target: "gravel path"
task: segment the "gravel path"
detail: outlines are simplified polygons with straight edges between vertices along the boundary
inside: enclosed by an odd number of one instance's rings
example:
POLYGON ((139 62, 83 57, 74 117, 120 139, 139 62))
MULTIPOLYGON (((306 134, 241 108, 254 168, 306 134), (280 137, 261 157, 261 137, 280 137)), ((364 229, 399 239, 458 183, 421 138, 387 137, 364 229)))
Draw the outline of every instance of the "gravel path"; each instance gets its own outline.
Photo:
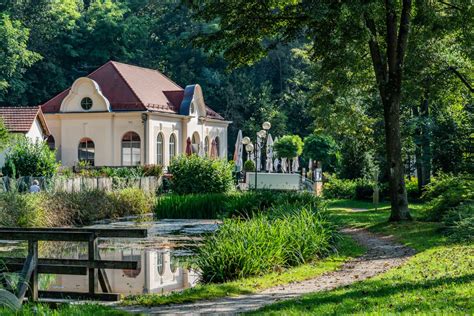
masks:
POLYGON ((176 304, 154 307, 130 306, 118 308, 129 312, 155 315, 160 314, 174 315, 176 314, 187 315, 210 314, 236 314, 248 311, 256 310, 264 306, 283 300, 292 299, 307 293, 330 290, 372 277, 400 265, 416 252, 412 249, 394 242, 391 238, 378 236, 361 229, 344 229, 343 233, 348 234, 358 242, 367 248, 366 254, 345 263, 339 270, 327 273, 310 280, 270 288, 260 293, 185 304, 176 304))

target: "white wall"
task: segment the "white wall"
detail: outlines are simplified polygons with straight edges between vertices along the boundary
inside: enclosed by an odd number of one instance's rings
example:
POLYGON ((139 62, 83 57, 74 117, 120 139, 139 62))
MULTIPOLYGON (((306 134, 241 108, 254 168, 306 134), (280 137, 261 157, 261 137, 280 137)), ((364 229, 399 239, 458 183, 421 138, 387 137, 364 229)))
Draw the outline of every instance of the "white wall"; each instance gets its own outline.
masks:
MULTIPOLYGON (((29 131, 25 134, 24 135, 28 138, 34 142, 37 142, 45 139, 46 137, 43 132, 40 121, 36 117, 35 119, 31 126, 29 131)), ((6 155, 8 148, 0 152, 0 169, 5 165, 5 161, 6 155)))

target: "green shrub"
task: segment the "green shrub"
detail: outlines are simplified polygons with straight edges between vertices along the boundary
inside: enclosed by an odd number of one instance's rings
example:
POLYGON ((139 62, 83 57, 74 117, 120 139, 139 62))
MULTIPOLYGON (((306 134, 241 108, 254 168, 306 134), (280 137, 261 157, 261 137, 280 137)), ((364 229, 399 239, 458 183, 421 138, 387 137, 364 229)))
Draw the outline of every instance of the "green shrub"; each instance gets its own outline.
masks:
POLYGON ((42 177, 40 176, 51 177, 56 173, 59 165, 56 161, 56 152, 51 150, 46 142, 42 141, 36 142, 36 143, 25 137, 20 137, 15 142, 7 153, 5 160, 5 165, 2 170, 4 175, 11 177, 27 176, 42 177))
POLYGON ((374 187, 374 182, 369 180, 363 179, 359 179, 355 180, 355 199, 360 200, 371 200, 373 199, 374 187))
POLYGON ((254 172, 255 170, 255 163, 251 160, 247 160, 246 162, 245 160, 244 167, 244 171, 249 172, 254 172))
POLYGON ((458 176, 443 174, 445 175, 440 175, 436 178, 426 187, 426 191, 421 197, 428 202, 424 210, 426 213, 425 219, 433 221, 441 221, 446 212, 460 204, 474 200, 474 180, 466 175, 456 175, 458 176))
POLYGON ((202 193, 223 193, 231 191, 233 187, 233 179, 232 175, 233 169, 233 165, 224 160, 216 160, 205 157, 200 157, 196 155, 188 156, 182 155, 174 159, 168 169, 172 175, 171 182, 171 191, 177 194, 202 193))
POLYGON ((323 186, 323 197, 330 199, 354 199, 356 195, 356 187, 357 183, 353 180, 344 179, 340 179, 335 176, 327 176, 327 180, 323 186))
POLYGON ((142 190, 137 188, 126 188, 121 190, 109 193, 109 197, 113 206, 113 213, 109 214, 110 218, 136 215, 141 215, 152 212, 153 199, 152 195, 148 194, 142 190))
POLYGON ((405 184, 407 192, 407 196, 409 200, 417 200, 419 199, 421 195, 418 186, 418 179, 415 177, 405 178, 405 184))
POLYGON ((273 147, 279 158, 284 158, 291 159, 298 156, 302 155, 303 149, 304 144, 299 135, 286 135, 277 140, 279 141, 274 143, 273 147))
POLYGON ((466 242, 474 241, 474 202, 469 202, 471 203, 462 204, 455 208, 449 210, 443 217, 443 221, 446 227, 446 232, 450 239, 455 241, 466 242))
MULTIPOLYGON (((297 208, 283 210, 286 215, 279 217, 270 217, 263 214, 257 215, 250 220, 234 219, 225 220, 216 233, 205 237, 204 245, 198 249, 196 257, 196 264, 201 272, 202 282, 223 282, 245 277, 267 273, 279 269, 297 265, 325 256, 329 253, 334 237, 334 228, 321 215, 307 208, 297 208)), ((280 210, 275 213, 283 212, 280 210)))

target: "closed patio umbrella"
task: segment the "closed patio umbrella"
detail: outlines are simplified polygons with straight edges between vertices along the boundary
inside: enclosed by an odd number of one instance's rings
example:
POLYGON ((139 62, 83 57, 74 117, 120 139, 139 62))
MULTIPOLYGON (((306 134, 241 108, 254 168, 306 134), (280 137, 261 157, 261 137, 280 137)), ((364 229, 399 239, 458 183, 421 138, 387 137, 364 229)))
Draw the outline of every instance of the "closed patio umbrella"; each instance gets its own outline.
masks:
POLYGON ((271 173, 272 171, 273 173, 273 140, 271 134, 268 134, 267 142, 266 147, 266 171, 271 173))
POLYGON ((293 173, 298 172, 299 166, 299 159, 300 158, 296 157, 294 159, 293 157, 292 166, 292 171, 293 173))
POLYGON ((261 145, 262 141, 259 136, 257 139, 257 149, 256 147, 257 153, 256 170, 259 171, 261 170, 261 145))
POLYGON ((283 173, 287 173, 287 158, 282 158, 281 161, 281 168, 283 173))
POLYGON ((210 157, 212 158, 216 158, 217 156, 217 145, 215 139, 213 139, 211 145, 210 157))
POLYGON ((235 146, 234 154, 233 159, 235 163, 236 171, 239 172, 242 170, 243 166, 243 151, 242 136, 242 132, 243 131, 239 130, 236 141, 235 146))
POLYGON ((185 154, 188 156, 190 156, 192 153, 192 146, 190 137, 188 137, 186 143, 187 143, 186 146, 185 154))

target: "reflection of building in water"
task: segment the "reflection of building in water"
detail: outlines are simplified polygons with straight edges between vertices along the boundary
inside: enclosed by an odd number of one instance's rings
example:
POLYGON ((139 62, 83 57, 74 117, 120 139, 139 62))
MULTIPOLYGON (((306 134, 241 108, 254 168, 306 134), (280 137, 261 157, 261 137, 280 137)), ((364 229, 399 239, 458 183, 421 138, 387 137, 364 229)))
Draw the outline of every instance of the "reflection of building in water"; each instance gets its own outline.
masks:
MULTIPOLYGON (((193 271, 178 267, 171 262, 171 249, 147 250, 124 249, 101 252, 101 260, 138 261, 138 268, 135 270, 105 270, 107 275, 113 292, 125 294, 156 293, 161 293, 188 288, 195 285, 199 276, 193 271)), ((53 290, 87 292, 88 288, 88 281, 87 276, 58 275, 55 281, 48 289, 53 290)))

